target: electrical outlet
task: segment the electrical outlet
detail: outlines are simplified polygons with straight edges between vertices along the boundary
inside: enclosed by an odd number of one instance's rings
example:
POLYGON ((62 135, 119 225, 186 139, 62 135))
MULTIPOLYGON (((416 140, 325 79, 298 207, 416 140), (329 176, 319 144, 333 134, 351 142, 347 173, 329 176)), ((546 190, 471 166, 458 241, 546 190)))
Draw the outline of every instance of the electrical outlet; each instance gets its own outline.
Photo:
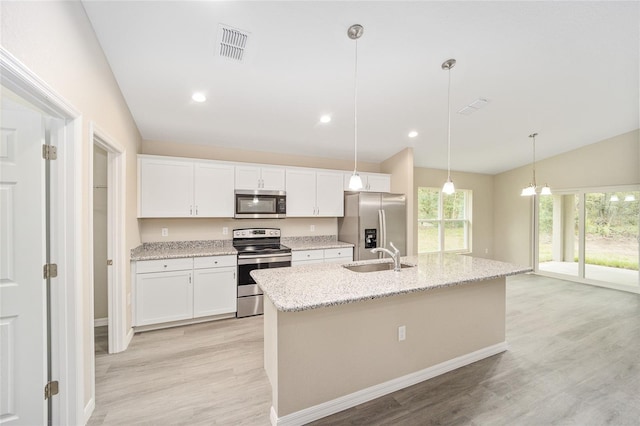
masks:
POLYGON ((228 235, 228 227, 223 227, 222 230, 222 234, 224 235, 228 235))
POLYGON ((398 327, 398 341, 404 341, 406 338, 406 326, 403 325, 398 327))
POLYGON ((161 236, 166 237, 168 236, 169 232, 168 233, 168 228, 162 228, 161 231, 161 236))
POLYGON ((485 254, 489 254, 489 249, 487 248, 485 248, 485 254))
POLYGON ((315 231, 315 225, 310 225, 310 231, 313 232, 315 231))

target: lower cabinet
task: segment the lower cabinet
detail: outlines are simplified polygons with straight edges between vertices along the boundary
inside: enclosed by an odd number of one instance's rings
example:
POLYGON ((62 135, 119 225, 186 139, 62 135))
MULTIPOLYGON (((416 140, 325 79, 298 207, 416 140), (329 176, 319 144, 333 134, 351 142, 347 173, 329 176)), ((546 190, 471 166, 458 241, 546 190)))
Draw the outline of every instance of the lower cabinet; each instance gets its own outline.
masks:
POLYGON ((184 271, 158 272, 137 274, 136 283, 136 325, 146 325, 187 319, 192 318, 193 289, 192 284, 192 270, 184 271))
POLYGON ((135 284, 135 326, 144 326, 236 312, 236 256, 219 256, 143 261, 138 261, 136 265, 135 284))
POLYGON ((229 259, 217 259, 216 257, 198 258, 194 258, 194 270, 193 317, 196 318, 206 316, 223 314, 236 312, 237 294, 236 271, 236 256, 220 256, 220 258, 231 258, 229 259), (213 262, 217 262, 222 266, 214 266, 209 264, 213 262), (233 266, 228 266, 231 259, 233 266))
POLYGON ((353 261, 353 248, 349 247, 347 248, 319 249, 313 250, 298 250, 292 251, 292 266, 312 264, 315 263, 347 263, 353 261))

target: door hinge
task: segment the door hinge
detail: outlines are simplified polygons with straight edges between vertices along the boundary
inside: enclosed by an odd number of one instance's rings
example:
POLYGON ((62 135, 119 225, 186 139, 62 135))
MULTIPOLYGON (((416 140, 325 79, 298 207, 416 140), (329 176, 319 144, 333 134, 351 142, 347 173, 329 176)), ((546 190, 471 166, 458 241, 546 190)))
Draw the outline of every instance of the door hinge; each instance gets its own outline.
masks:
POLYGON ((43 268, 43 271, 44 279, 52 278, 56 278, 57 276, 57 264, 51 263, 53 264, 45 264, 43 268))
POLYGON ((43 144, 42 149, 42 155, 44 159, 49 160, 56 160, 57 158, 57 147, 52 145, 43 144))
POLYGON ((57 395, 59 392, 59 382, 57 381, 51 381, 46 384, 44 390, 44 394, 45 400, 46 400, 53 396, 57 395))
POLYGON ((108 259, 107 262, 107 266, 111 266, 113 265, 113 261, 112 259, 108 259))

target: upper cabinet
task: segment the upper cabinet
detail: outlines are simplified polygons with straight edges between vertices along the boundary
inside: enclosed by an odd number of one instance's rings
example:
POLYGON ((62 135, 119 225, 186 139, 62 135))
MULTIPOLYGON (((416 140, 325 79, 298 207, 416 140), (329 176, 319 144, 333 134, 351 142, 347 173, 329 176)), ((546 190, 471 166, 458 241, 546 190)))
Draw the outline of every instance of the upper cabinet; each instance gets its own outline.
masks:
POLYGON ((343 216, 344 212, 343 183, 342 173, 333 171, 291 168, 286 170, 287 213, 287 217, 334 217, 343 216))
POLYGON ((139 197, 138 216, 142 218, 165 217, 233 217, 234 189, 234 169, 232 165, 218 163, 210 161, 195 161, 191 159, 168 159, 149 156, 140 156, 138 160, 138 189, 139 197))
MULTIPOLYGON (((390 192, 391 177, 389 174, 371 173, 365 173, 359 172, 363 185, 361 191, 376 192, 390 192)), ((343 186, 345 191, 350 191, 349 186, 350 179, 353 173, 344 173, 344 182, 343 186)))
POLYGON ((264 167, 253 165, 235 164, 235 189, 252 190, 258 189, 271 190, 285 190, 285 169, 274 167, 264 167))

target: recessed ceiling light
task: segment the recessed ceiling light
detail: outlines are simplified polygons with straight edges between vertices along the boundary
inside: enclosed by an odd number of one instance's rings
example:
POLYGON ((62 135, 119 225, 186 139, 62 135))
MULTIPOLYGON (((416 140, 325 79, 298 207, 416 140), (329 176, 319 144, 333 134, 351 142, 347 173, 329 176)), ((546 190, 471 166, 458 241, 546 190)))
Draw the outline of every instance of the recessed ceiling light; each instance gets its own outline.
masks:
POLYGON ((331 120, 331 116, 329 115, 322 115, 320 118, 320 122, 323 123, 329 123, 331 120))
POLYGON ((206 101, 206 96, 202 93, 197 92, 192 95, 192 100, 196 102, 201 103, 206 101))
POLYGON ((416 131, 411 131, 408 133, 408 137, 413 138, 417 136, 418 134, 418 132, 416 131))

